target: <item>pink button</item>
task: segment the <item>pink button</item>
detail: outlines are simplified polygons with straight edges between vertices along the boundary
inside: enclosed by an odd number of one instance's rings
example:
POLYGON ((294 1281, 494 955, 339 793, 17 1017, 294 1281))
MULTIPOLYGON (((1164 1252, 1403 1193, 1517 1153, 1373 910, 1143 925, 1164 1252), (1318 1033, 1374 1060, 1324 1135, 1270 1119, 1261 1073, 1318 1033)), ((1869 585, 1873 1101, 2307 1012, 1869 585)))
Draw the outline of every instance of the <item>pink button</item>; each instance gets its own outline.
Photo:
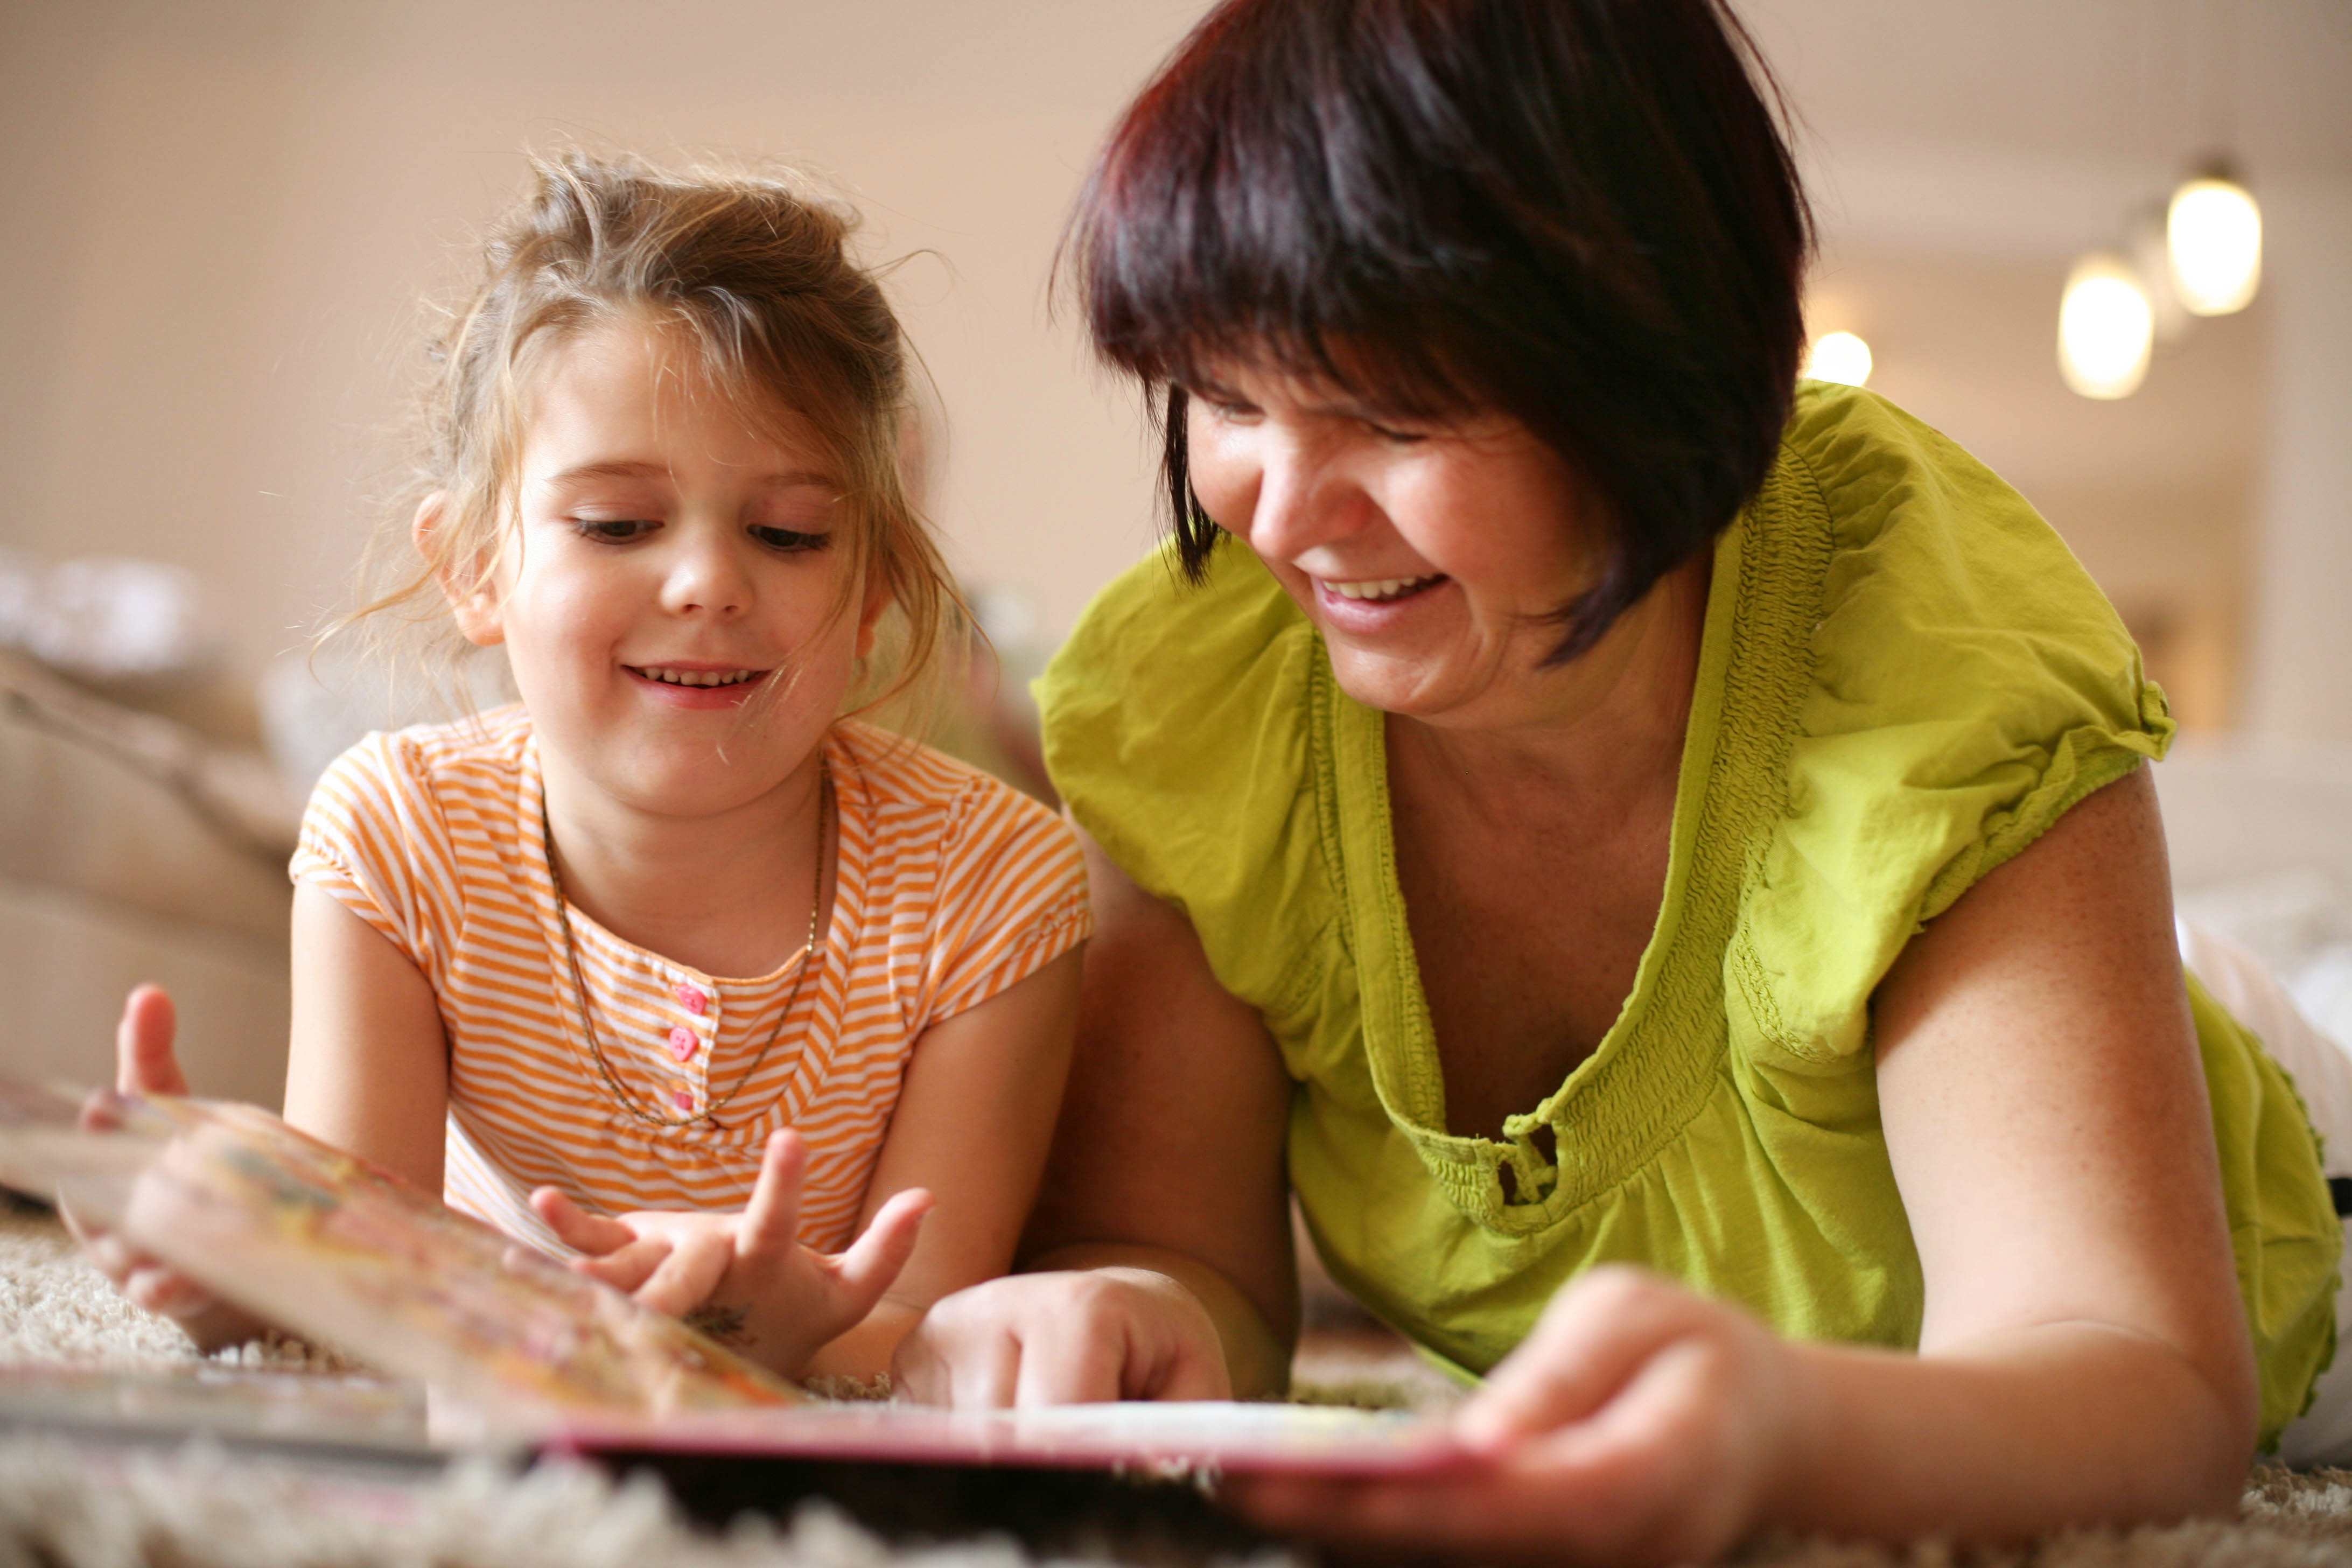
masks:
POLYGON ((679 1088, 673 1090, 671 1098, 676 1108, 682 1111, 691 1111, 695 1107, 695 1100, 691 1091, 684 1088, 679 1088))
POLYGON ((700 1042, 694 1031, 683 1026, 672 1027, 667 1036, 668 1051, 676 1061, 684 1062, 691 1058, 698 1047, 700 1042))
POLYGON ((700 1016, 705 1013, 709 999, 705 992, 692 984, 681 984, 675 988, 675 996, 689 1014, 700 1016))

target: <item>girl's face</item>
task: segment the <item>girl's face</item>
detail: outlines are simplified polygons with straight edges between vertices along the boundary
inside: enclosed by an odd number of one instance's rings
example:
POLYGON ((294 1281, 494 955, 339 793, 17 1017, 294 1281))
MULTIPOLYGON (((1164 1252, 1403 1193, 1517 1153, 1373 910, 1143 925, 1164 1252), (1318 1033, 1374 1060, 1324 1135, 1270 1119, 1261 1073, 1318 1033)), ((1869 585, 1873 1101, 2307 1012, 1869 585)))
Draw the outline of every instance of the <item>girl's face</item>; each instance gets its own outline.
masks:
POLYGON ((621 805, 660 816, 699 816, 748 805, 817 766, 820 743, 870 643, 882 602, 849 584, 848 613, 839 613, 851 552, 835 475, 785 411, 754 429, 701 371, 692 344, 669 329, 627 321, 589 330, 551 351, 526 390, 518 521, 506 539, 490 589, 455 604, 462 631, 478 644, 503 643, 550 775, 582 780, 621 805))
POLYGON ((1323 635, 1336 679, 1351 698, 1384 711, 1469 729, 1539 722, 1574 699, 1575 676, 1538 668, 1564 631, 1551 616, 1591 583, 1599 562, 1588 543, 1602 537, 1586 494, 1565 462, 1514 419, 1488 415, 1439 426, 1399 424, 1330 387, 1246 366, 1231 366, 1190 392, 1187 430, 1192 482, 1206 512, 1252 548, 1323 635))

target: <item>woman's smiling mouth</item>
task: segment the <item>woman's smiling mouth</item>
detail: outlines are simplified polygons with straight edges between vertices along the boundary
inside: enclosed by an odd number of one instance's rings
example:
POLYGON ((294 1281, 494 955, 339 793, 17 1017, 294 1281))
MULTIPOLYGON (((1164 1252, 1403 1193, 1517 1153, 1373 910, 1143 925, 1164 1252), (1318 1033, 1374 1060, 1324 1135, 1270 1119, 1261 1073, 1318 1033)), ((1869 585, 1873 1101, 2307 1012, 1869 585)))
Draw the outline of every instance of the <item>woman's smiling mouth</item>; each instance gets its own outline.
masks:
POLYGON ((1390 603, 1407 597, 1445 582, 1447 577, 1441 574, 1405 578, 1357 580, 1345 582, 1318 579, 1318 586, 1336 597, 1360 603, 1390 603))

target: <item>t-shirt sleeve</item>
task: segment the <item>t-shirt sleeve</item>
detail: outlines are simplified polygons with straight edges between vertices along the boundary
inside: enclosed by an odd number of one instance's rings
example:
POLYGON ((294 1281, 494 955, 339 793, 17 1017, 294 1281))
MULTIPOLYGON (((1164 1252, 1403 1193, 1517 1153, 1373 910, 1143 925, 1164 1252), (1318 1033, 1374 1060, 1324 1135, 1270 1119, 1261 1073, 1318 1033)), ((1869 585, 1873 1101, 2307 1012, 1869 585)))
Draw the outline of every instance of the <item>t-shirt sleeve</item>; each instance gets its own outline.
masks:
POLYGON ((1186 914, 1223 988, 1273 1016, 1286 1015, 1312 986, 1339 915, 1327 849, 1326 806, 1314 784, 1315 707, 1326 656, 1312 628, 1254 554, 1229 541, 1213 555, 1205 583, 1186 583, 1165 549, 1146 558, 1099 594, 1036 685, 1046 765, 1073 817, 1137 886, 1186 914))
POLYGON ((1986 875, 2026 847, 2080 800, 2162 753, 2175 728, 2120 618, 2056 534, 2019 494, 1944 437, 1868 394, 1811 387, 1799 404, 1777 479, 1798 489, 1829 530, 1828 566, 1811 641, 1811 672, 1787 765, 1787 805, 1749 878, 1737 960, 1767 1045, 1816 1062, 1853 1058, 1868 1042, 1867 999, 1909 939, 1986 875))
POLYGON ((1072 827, 1036 801, 992 778, 974 776, 959 800, 942 841, 923 1016, 932 1023, 968 1010, 1013 987, 1086 940, 1093 928, 1083 857, 1072 827))
POLYGON ((397 734, 373 733, 343 753, 320 779, 306 810, 289 873, 295 881, 320 887, 394 943, 438 986, 455 946, 459 906, 447 825, 431 789, 430 779, 415 748, 397 734))

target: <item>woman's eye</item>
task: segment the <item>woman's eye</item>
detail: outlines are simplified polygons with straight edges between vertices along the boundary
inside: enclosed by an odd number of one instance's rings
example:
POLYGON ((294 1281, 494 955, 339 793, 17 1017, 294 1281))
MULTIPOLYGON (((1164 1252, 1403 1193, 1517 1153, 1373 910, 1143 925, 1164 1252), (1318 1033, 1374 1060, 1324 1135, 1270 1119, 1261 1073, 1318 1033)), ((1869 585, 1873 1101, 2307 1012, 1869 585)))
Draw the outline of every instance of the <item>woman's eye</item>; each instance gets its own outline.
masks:
POLYGON ((574 525, 580 536, 593 542, 604 543, 620 543, 631 542, 652 532, 659 524, 649 520, 629 519, 574 519, 574 525))
POLYGON ((1429 438, 1426 432, 1408 430, 1366 422, 1365 428, 1377 438, 1388 444, 1402 446, 1422 443, 1429 438))
POLYGON ((830 533, 810 532, 775 526, 755 525, 749 530, 754 538, 770 548, 783 553, 798 553, 823 550, 830 544, 830 533))

